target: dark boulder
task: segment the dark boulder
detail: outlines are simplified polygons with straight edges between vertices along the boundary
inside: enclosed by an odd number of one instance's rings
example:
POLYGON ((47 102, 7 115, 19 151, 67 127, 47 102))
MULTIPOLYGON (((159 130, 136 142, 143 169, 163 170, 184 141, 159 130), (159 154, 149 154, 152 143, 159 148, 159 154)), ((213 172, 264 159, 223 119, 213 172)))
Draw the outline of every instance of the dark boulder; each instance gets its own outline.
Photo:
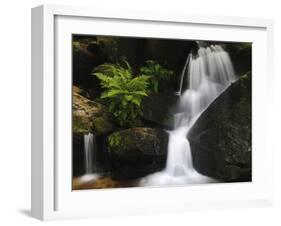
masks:
POLYGON ((152 126, 168 129, 173 129, 174 125, 174 110, 176 106, 177 102, 179 98, 178 96, 174 96, 162 94, 157 93, 159 94, 152 94, 147 97, 143 100, 143 119, 146 123, 151 125, 152 126))
POLYGON ((82 175, 85 173, 85 166, 84 161, 85 163, 84 146, 84 134, 82 133, 73 133, 72 142, 72 150, 73 148, 72 157, 72 174, 74 177, 82 175))
POLYGON ((244 43, 236 43, 226 44, 226 49, 228 52, 230 56, 234 67, 237 74, 240 75, 244 75, 246 72, 251 71, 252 65, 252 44, 243 42, 244 43))
POLYGON ((251 155, 252 151, 251 134, 251 75, 249 74, 243 76, 229 87, 203 112, 189 132, 188 137, 191 147, 194 166, 199 172, 205 175, 213 177, 223 181, 231 182, 240 181, 251 181, 251 155))
POLYGON ((108 137, 107 142, 107 149, 112 177, 118 179, 131 179, 140 177, 160 170, 164 168, 166 163, 167 153, 168 135, 165 131, 157 129, 138 127, 140 128, 133 128, 115 132, 108 137))
POLYGON ((73 84, 77 86, 82 87, 85 94, 89 97, 93 98, 99 96, 101 92, 101 89, 99 81, 97 77, 91 74, 93 68, 102 63, 102 59, 101 59, 99 47, 94 38, 86 40, 88 42, 79 40, 73 41, 72 50, 72 70, 73 84))

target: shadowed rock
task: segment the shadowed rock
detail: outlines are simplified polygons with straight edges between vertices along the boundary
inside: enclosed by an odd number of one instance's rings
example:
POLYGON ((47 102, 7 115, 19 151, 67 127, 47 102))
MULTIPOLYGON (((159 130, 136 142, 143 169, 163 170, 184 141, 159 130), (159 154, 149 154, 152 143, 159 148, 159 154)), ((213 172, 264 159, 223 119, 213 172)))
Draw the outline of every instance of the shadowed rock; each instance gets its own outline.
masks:
POLYGON ((73 104, 72 102, 73 112, 72 125, 73 131, 72 135, 73 155, 72 162, 73 160, 73 175, 77 176, 81 175, 85 173, 85 164, 84 141, 84 134, 92 133, 96 135, 98 148, 97 157, 100 162, 104 163, 103 142, 103 137, 109 134, 116 128, 113 119, 112 115, 110 114, 105 106, 99 103, 90 100, 83 96, 79 94, 80 90, 76 87, 73 88, 73 104))
POLYGON ((252 151, 251 132, 251 75, 247 74, 234 83, 221 94, 201 115, 188 134, 188 138, 190 142, 192 153, 194 167, 202 174, 216 178, 220 180, 232 182, 233 181, 251 181, 251 155, 252 151))
POLYGON ((167 151, 168 135, 165 131, 157 129, 147 128, 133 128, 115 132, 108 137, 107 144, 107 150, 110 161, 110 168, 114 178, 122 179, 129 178, 135 178, 143 176, 160 170, 164 168, 166 163, 167 151))

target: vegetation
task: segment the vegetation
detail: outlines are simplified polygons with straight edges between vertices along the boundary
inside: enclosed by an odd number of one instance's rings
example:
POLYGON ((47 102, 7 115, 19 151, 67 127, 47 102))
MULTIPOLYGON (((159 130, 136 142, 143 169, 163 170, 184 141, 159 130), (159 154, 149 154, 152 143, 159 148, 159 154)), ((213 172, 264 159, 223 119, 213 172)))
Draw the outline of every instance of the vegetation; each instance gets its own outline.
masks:
POLYGON ((238 45, 237 46, 240 51, 245 50, 251 50, 252 44, 253 43, 241 43, 238 45))
POLYGON ((104 59, 108 59, 110 62, 114 62, 117 61, 118 56, 117 39, 113 37, 109 37, 99 36, 97 38, 97 43, 100 48, 101 54, 101 55, 104 59))
MULTIPOLYGON (((72 111, 72 158, 73 189, 80 189, 81 183, 86 188, 96 188, 136 186, 139 178, 162 170, 166 165, 169 148, 169 133, 165 130, 175 130, 175 114, 180 113, 184 116, 189 113, 177 106, 180 97, 174 95, 178 88, 178 82, 186 56, 190 53, 196 58, 199 46, 196 41, 172 40, 124 37, 83 35, 72 35, 72 76, 73 80, 72 111), (93 173, 99 174, 102 178, 88 182, 73 177, 84 175, 89 162, 93 165, 93 173), (93 133, 92 151, 94 158, 86 154, 90 150, 91 144, 86 149, 85 134, 93 133), (102 180, 111 180, 107 184, 102 180), (119 184, 112 186, 113 181, 119 184)), ((236 73, 239 78, 235 83, 229 87, 205 109, 185 137, 189 140, 194 168, 204 175, 213 177, 221 181, 251 181, 251 100, 251 73, 245 73, 252 70, 252 43, 216 42, 210 41, 202 43, 206 47, 213 44, 221 45, 229 55, 236 73), (198 139, 204 131, 204 139, 198 139)), ((223 71, 225 65, 214 65, 223 71)), ((206 70, 213 65, 203 65, 206 70)), ((183 89, 187 88, 189 84, 185 84, 183 89)), ((217 64, 216 60, 212 63, 217 64)))
POLYGON ((146 61, 145 65, 140 68, 140 73, 146 75, 151 76, 150 83, 150 89, 154 91, 153 92, 157 93, 159 88, 159 81, 162 80, 169 80, 171 76, 173 73, 172 71, 167 69, 163 67, 155 61, 151 60, 147 61, 146 61))
POLYGON ((73 115, 73 132, 78 133, 87 133, 88 131, 87 127, 81 118, 75 115, 73 115))
POLYGON ((142 113, 141 104, 142 101, 145 96, 148 96, 149 90, 149 82, 150 76, 144 75, 134 75, 130 66, 128 62, 124 61, 125 66, 118 64, 111 64, 107 63, 99 66, 92 73, 99 78, 101 82, 101 85, 104 90, 100 98, 104 98, 108 99, 109 107, 109 111, 115 116, 121 127, 132 127, 137 125, 138 120, 142 113))

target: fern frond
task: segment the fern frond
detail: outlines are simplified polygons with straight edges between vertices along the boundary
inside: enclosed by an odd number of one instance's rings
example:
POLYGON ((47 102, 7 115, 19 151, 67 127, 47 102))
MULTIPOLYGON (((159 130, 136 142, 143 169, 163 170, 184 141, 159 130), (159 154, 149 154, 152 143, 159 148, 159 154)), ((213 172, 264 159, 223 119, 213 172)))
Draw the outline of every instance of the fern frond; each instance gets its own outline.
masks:
POLYGON ((146 88, 149 84, 149 82, 150 76, 142 75, 140 76, 138 76, 134 78, 128 82, 127 86, 129 90, 139 90, 146 89, 146 88))
POLYGON ((133 91, 129 93, 133 95, 144 96, 148 96, 147 92, 145 91, 133 91))
POLYGON ((131 68, 128 62, 124 61, 125 66, 123 68, 121 65, 105 64, 101 65, 94 70, 93 73, 100 81, 100 83, 104 91, 101 96, 101 98, 107 98, 109 103, 109 110, 116 118, 119 122, 120 126, 124 126, 127 125, 131 126, 136 125, 137 118, 141 116, 141 103, 143 98, 148 95, 148 87, 150 83, 150 76, 144 75, 134 76, 131 68))
POLYGON ((114 76, 114 71, 115 65, 113 64, 108 63, 104 63, 104 64, 98 66, 93 69, 92 74, 95 74, 96 72, 100 72, 105 74, 109 76, 114 76))
POLYGON ((119 95, 128 94, 128 91, 116 89, 112 89, 108 90, 109 91, 103 93, 102 98, 109 98, 119 95))

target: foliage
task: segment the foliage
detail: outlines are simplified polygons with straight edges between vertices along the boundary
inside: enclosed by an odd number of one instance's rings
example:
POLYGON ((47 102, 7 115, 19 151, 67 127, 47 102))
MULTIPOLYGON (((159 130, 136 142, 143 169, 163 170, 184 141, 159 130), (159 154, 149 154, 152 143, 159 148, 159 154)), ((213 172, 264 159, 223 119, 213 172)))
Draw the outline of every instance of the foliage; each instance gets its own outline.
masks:
POLYGON ((250 50, 252 46, 252 43, 240 43, 238 46, 238 48, 240 51, 245 50, 250 50))
POLYGON ((112 62, 116 61, 118 57, 117 58, 118 53, 117 42, 117 38, 113 37, 111 37, 97 36, 97 44, 99 45, 101 52, 101 56, 107 60, 111 61, 112 62))
POLYGON ((99 66, 92 73, 99 78, 101 82, 101 85, 104 90, 100 98, 104 98, 108 99, 109 105, 109 111, 115 116, 119 123, 121 127, 129 127, 136 126, 138 120, 142 112, 141 107, 141 103, 144 97, 148 95, 148 89, 150 76, 144 75, 135 76, 128 62, 124 61, 125 66, 118 64, 111 64, 107 63, 99 66))
POLYGON ((120 149, 125 149, 129 144, 130 146, 130 141, 131 139, 130 134, 122 132, 116 132, 111 134, 108 137, 108 151, 110 151, 113 149, 111 148, 120 149))
POLYGON ((78 133, 87 133, 88 131, 85 125, 85 124, 81 118, 81 117, 74 115, 73 116, 73 132, 78 133))
POLYGON ((171 76, 173 73, 172 71, 165 68, 156 62, 152 60, 147 60, 149 61, 146 61, 145 65, 140 68, 140 73, 146 75, 151 76, 150 83, 150 87, 153 92, 157 93, 158 91, 159 85, 159 81, 162 80, 169 80, 171 76))

